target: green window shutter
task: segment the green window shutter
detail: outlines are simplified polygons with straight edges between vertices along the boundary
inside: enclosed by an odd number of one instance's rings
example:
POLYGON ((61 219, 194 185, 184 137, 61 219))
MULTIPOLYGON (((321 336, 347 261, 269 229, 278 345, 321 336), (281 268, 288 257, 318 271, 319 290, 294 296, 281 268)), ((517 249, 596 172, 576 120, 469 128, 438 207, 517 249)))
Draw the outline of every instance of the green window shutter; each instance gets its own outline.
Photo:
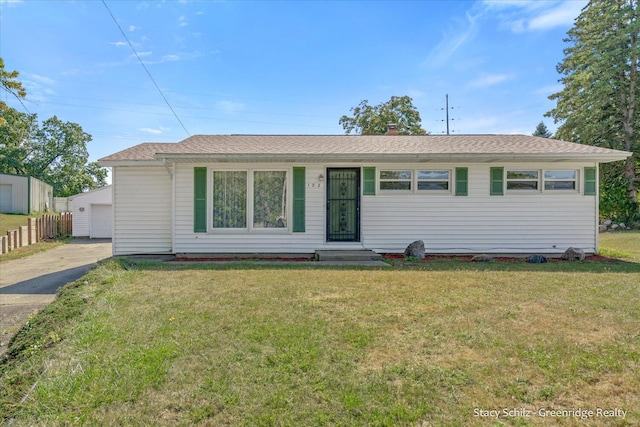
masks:
POLYGON ((363 195, 376 195, 376 167, 363 167, 363 195))
POLYGON ((305 232, 305 203, 306 181, 306 172, 305 167, 294 167, 293 170, 293 232, 305 232))
POLYGON ((490 195, 497 196, 502 196, 504 193, 504 183, 503 185, 504 177, 504 167, 490 167, 490 176, 491 180, 490 189, 490 195))
POLYGON ((597 167, 584 167, 584 195, 597 195, 597 167))
POLYGON ((468 196, 468 168, 465 167, 455 168, 455 196, 468 196))
POLYGON ((194 232, 207 232, 207 208, 206 204, 207 186, 207 168, 203 167, 196 167, 194 170, 194 232))

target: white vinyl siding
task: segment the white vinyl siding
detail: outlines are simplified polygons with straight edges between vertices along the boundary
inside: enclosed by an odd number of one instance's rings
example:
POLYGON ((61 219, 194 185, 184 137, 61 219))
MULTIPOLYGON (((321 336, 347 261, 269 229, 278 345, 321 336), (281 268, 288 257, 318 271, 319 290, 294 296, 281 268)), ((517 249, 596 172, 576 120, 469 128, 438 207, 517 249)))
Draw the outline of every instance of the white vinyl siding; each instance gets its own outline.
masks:
MULTIPOLYGON (((76 195, 70 198, 72 202, 73 210, 73 229, 72 233, 74 237, 92 237, 91 228, 92 205, 108 205, 112 210, 112 186, 107 186, 102 188, 76 195)), ((105 208, 97 208, 103 212, 105 208)), ((105 234, 101 232, 100 234, 105 234)))
MULTIPOLYGON (((113 174, 112 178, 114 186, 113 195, 114 214, 113 221, 113 255, 140 253, 167 253, 172 251, 172 194, 171 179, 167 170, 163 167, 121 167, 113 167, 113 174)), ((190 197, 193 198, 192 181, 190 197)), ((189 178, 193 181, 193 170, 189 178)), ((193 220, 193 211, 190 218, 193 220)), ((193 200, 190 205, 192 209, 193 200)))
MULTIPOLYGON (((426 169, 423 164, 400 165, 394 164, 366 164, 379 170, 451 170, 457 167, 468 167, 468 197, 455 197, 450 183, 450 192, 388 191, 361 198, 361 243, 327 243, 325 225, 325 182, 319 179, 320 175, 326 176, 326 167, 353 167, 349 164, 233 164, 235 170, 265 169, 278 170, 298 166, 306 166, 306 230, 302 233, 252 233, 246 230, 229 233, 193 233, 193 166, 208 167, 215 170, 215 165, 201 164, 177 164, 175 171, 175 233, 174 249, 176 253, 311 253, 319 249, 370 249, 383 253, 401 253, 411 241, 422 239, 429 253, 560 253, 569 246, 581 248, 588 252, 594 252, 596 245, 597 215, 597 197, 583 197, 580 192, 566 192, 558 191, 513 193, 508 191, 503 197, 489 197, 490 169, 493 164, 432 164, 426 169)), ((507 170, 533 170, 560 169, 557 164, 537 164, 499 164, 507 170)), ((562 164, 562 170, 580 169, 589 164, 562 164)))
MULTIPOLYGON (((452 166, 468 167, 468 196, 463 198, 450 195, 426 195, 419 193, 400 195, 379 194, 375 197, 362 198, 362 224, 363 246, 381 252, 401 252, 411 241, 424 240, 427 253, 560 253, 569 246, 581 248, 588 252, 594 252, 596 246, 597 212, 597 198, 583 196, 578 192, 549 191, 545 192, 508 192, 502 197, 489 197, 491 164, 457 164, 452 166)), ((557 165, 536 163, 532 165, 502 165, 507 170, 531 170, 558 169, 557 165)), ((570 164, 562 167, 579 169, 585 165, 570 164)))

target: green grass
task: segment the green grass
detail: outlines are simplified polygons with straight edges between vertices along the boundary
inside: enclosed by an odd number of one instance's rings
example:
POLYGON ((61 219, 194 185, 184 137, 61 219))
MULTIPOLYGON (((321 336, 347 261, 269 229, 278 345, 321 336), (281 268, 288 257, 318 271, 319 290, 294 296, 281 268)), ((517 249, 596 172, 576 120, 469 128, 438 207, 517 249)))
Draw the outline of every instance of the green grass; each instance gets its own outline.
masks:
MULTIPOLYGON (((6 235, 7 231, 17 229, 21 226, 28 226, 27 218, 37 218, 42 217, 45 213, 35 213, 27 215, 19 214, 10 214, 0 213, 0 235, 6 235)), ((50 214, 56 214, 51 212, 50 214)))
POLYGON ((600 254, 613 257, 630 259, 636 261, 640 261, 640 231, 635 230, 633 231, 621 231, 601 233, 599 237, 600 243, 600 254))
MULTIPOLYGON (((4 254, 0 254, 0 264, 7 261, 23 258, 40 252, 45 251, 64 244, 67 240, 62 238, 61 240, 51 241, 40 241, 33 245, 25 246, 13 249, 12 251, 4 254)), ((6 235, 7 230, 14 230, 21 226, 27 226, 27 218, 35 218, 42 217, 45 213, 35 213, 30 215, 12 214, 0 214, 0 235, 6 235)), ((51 215, 56 213, 47 213, 51 215)))
POLYGON ((637 425, 640 421, 640 336, 637 329, 640 322, 640 264, 633 262, 561 262, 538 265, 496 262, 481 264, 447 261, 377 269, 286 267, 262 266, 250 263, 221 266, 138 264, 116 259, 101 263, 98 268, 63 290, 59 299, 25 325, 9 346, 10 358, 0 365, 0 416, 13 425, 347 425, 351 426, 494 425, 577 425, 575 418, 501 417, 497 420, 475 416, 474 410, 623 408, 626 418, 591 418, 588 425, 637 425))

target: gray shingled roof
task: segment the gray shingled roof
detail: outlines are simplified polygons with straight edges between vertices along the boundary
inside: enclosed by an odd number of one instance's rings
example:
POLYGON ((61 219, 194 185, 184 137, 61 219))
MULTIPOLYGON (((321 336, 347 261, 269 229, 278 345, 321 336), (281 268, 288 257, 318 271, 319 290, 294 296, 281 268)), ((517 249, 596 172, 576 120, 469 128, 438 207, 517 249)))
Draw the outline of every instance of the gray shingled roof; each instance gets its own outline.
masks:
POLYGON ((396 136, 374 135, 367 136, 331 135, 194 135, 178 143, 144 143, 100 159, 103 165, 116 165, 123 162, 138 162, 163 160, 180 161, 208 160, 213 161, 230 161, 325 160, 371 160, 378 159, 405 161, 413 160, 422 161, 465 158, 486 161, 493 159, 546 158, 558 160, 585 159, 600 161, 611 161, 625 159, 630 153, 598 147, 524 135, 450 135, 396 136))

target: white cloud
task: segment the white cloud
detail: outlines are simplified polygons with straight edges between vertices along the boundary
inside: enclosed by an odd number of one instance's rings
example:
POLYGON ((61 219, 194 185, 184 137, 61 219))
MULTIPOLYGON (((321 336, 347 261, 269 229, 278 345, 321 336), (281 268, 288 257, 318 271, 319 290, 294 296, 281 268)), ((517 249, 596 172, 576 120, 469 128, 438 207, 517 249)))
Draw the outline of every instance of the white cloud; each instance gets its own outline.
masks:
POLYGON ((407 95, 412 98, 415 99, 422 97, 425 95, 425 92, 417 89, 410 89, 407 91, 407 95))
POLYGON ((477 87, 475 88, 492 86, 512 79, 516 76, 513 74, 485 74, 471 81, 469 84, 472 87, 477 87))
POLYGON ((56 85, 56 81, 48 77, 43 76, 35 74, 28 74, 28 78, 40 84, 52 85, 56 85))
POLYGON ((178 61, 181 59, 181 56, 177 54, 167 54, 169 55, 164 55, 161 60, 161 62, 165 62, 178 61))
POLYGON ((542 87, 536 90, 535 91, 534 93, 538 95, 549 96, 552 94, 562 91, 564 87, 562 84, 554 84, 556 85, 551 85, 542 87))
POLYGON ((119 42, 110 42, 109 44, 114 46, 119 47, 127 46, 127 43, 122 41, 117 41, 119 42))
POLYGON ((142 132, 148 133, 156 135, 159 135, 171 129, 161 126, 157 128, 139 128, 138 130, 142 132))
POLYGON ((179 26, 182 27, 187 26, 190 24, 187 22, 187 18, 184 16, 180 16, 179 19, 179 26))
POLYGON ((128 30, 130 31, 128 32, 133 32, 140 29, 141 28, 134 25, 129 25, 128 30))
POLYGON ((439 44, 431 51, 426 60, 425 64, 432 67, 439 67, 445 65, 449 60, 463 45, 477 34, 477 16, 473 16, 467 12, 465 22, 458 24, 459 28, 453 29, 444 34, 439 44))
POLYGON ((571 27, 583 8, 586 4, 587 0, 538 1, 519 1, 515 0, 507 1, 490 1, 486 0, 481 3, 484 14, 493 16, 499 21, 501 26, 507 28, 515 33, 521 33, 531 31, 543 31, 559 27, 571 27))
POLYGON ((531 30, 545 30, 561 26, 571 27, 583 8, 586 2, 582 1, 567 1, 554 8, 544 12, 530 20, 528 27, 531 30))
POLYGON ((244 104, 238 102, 228 101, 218 101, 217 104, 218 109, 222 110, 229 113, 235 113, 239 112, 243 110, 245 106, 244 104))

